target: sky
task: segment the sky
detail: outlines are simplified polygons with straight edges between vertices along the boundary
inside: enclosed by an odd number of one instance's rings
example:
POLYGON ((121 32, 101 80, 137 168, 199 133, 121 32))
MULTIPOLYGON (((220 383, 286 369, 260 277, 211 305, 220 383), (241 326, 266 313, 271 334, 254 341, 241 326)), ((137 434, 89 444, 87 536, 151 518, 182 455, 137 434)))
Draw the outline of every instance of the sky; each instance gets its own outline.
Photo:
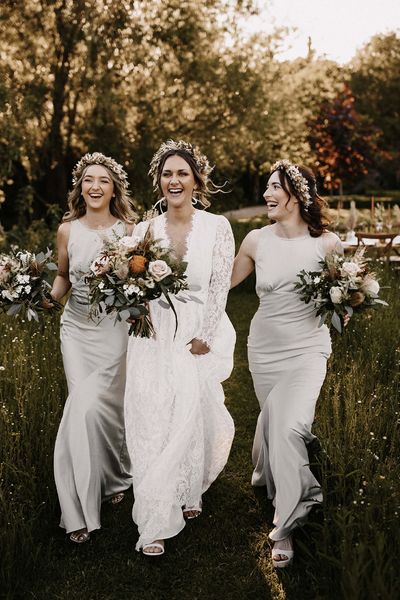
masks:
POLYGON ((247 32, 263 31, 270 33, 272 25, 279 26, 297 27, 297 31, 289 34, 285 42, 285 51, 278 57, 284 59, 291 59, 307 55, 307 38, 311 35, 312 45, 318 56, 325 55, 329 58, 340 63, 346 63, 353 57, 357 50, 376 33, 385 33, 395 30, 400 34, 400 0, 256 0, 261 10, 261 15, 246 20, 242 25, 247 32))

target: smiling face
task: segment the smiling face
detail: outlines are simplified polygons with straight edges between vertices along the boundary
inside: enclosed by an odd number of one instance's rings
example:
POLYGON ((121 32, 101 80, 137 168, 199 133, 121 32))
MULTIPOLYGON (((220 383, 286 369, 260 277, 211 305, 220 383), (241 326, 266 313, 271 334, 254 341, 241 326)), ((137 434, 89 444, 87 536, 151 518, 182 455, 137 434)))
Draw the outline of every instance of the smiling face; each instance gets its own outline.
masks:
POLYGON ((275 221, 279 221, 284 220, 294 213, 298 213, 299 209, 298 200, 292 195, 289 200, 289 194, 284 190, 280 181, 279 172, 275 171, 271 175, 268 181, 266 190, 263 195, 267 206, 267 214, 269 218, 275 221))
POLYGON ((86 170, 82 180, 81 189, 82 187, 82 195, 87 206, 96 211, 103 210, 109 206, 114 192, 114 185, 110 175, 107 169, 100 165, 90 165, 86 170))
POLYGON ((179 208, 191 203, 195 184, 195 179, 191 168, 184 158, 178 155, 172 155, 167 158, 164 165, 161 173, 160 182, 162 193, 169 206, 179 208))

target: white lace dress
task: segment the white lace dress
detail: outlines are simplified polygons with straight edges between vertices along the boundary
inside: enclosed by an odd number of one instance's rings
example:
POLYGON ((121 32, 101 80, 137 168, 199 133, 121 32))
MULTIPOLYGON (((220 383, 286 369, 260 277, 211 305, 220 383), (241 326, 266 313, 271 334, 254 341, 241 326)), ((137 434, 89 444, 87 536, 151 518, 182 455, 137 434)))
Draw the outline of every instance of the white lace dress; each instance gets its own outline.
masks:
MULTIPOLYGON (((189 292, 202 302, 190 300, 185 303, 180 301, 188 295, 184 292, 172 298, 178 315, 178 329, 174 340, 175 320, 172 310, 156 299, 150 303, 151 318, 156 334, 152 339, 131 338, 128 346, 127 379, 125 398, 125 414, 127 443, 133 466, 133 483, 135 500, 132 519, 137 523, 140 535, 136 548, 137 550, 157 539, 165 539, 175 536, 185 525, 182 506, 198 506, 202 495, 216 478, 227 462, 234 434, 233 421, 224 404, 224 395, 221 382, 228 378, 232 370, 235 332, 225 312, 225 308, 234 256, 234 244, 230 223, 223 217, 196 210, 187 242, 187 274, 190 284, 201 287, 199 291, 189 292), (195 337, 204 340, 212 350, 207 355, 195 356, 191 354, 188 344, 195 337)), ((155 238, 162 240, 166 247, 170 245, 166 232, 166 215, 161 215, 151 221, 155 238)), ((135 229, 134 236, 143 236, 149 223, 141 223, 135 229)))

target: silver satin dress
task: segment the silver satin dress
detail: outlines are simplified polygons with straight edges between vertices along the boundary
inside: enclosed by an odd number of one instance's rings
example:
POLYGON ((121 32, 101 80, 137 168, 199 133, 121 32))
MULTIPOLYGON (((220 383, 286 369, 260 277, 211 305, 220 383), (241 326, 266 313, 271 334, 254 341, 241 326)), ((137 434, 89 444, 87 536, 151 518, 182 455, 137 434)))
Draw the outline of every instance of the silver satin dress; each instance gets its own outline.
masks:
POLYGON ((106 237, 125 234, 125 225, 119 220, 113 227, 100 231, 90 230, 76 220, 72 221, 68 246, 69 266, 69 275, 72 286, 70 295, 61 319, 61 347, 69 394, 66 402, 55 445, 54 460, 55 480, 62 514, 60 524, 68 533, 85 527, 90 531, 100 528, 100 508, 103 501, 131 486, 130 463, 125 443, 123 399, 125 388, 127 337, 128 326, 125 322, 114 325, 114 317, 103 317, 94 321, 88 317, 88 288, 84 281, 84 275, 99 252, 106 237))
POLYGON ((324 258, 324 234, 318 238, 308 236, 291 239, 280 238, 275 234, 273 225, 261 228, 256 254, 256 291, 260 300, 259 307, 251 323, 248 344, 249 365, 261 411, 258 419, 253 447, 253 486, 267 486, 268 497, 272 499, 275 507, 274 526, 269 538, 276 541, 287 537, 296 526, 304 522, 312 505, 322 501, 321 487, 310 470, 307 446, 314 438, 311 429, 314 418, 315 407, 326 372, 326 362, 331 350, 329 331, 326 326, 318 327, 319 320, 316 316, 312 306, 301 301, 294 287, 297 275, 302 269, 316 271, 322 269, 318 262, 324 258))

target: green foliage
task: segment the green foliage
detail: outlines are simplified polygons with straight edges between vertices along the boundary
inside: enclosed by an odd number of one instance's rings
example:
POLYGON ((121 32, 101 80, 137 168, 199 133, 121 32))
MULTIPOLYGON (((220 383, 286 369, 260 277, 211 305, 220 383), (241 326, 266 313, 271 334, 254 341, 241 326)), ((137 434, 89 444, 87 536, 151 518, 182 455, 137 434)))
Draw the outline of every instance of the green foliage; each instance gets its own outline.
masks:
POLYGON ((400 535, 400 475, 398 457, 399 433, 399 305, 397 276, 385 270, 382 276, 387 286, 384 291, 389 308, 353 322, 343 336, 334 336, 334 350, 317 410, 315 429, 323 447, 313 449, 312 464, 323 484, 325 502, 296 536, 296 561, 292 569, 278 578, 270 567, 267 535, 273 512, 263 489, 251 489, 251 447, 258 410, 247 366, 246 343, 249 321, 258 306, 255 293, 231 293, 228 309, 238 334, 234 373, 225 385, 227 402, 236 424, 236 436, 230 460, 223 474, 205 495, 203 516, 169 542, 162 566, 149 561, 133 550, 137 534, 131 519, 132 495, 115 510, 103 506, 102 529, 89 544, 78 548, 67 544, 58 525, 59 512, 52 474, 52 452, 66 392, 59 348, 58 319, 50 319, 41 331, 37 325, 1 319, 0 369, 0 525, 3 589, 7 598, 69 598, 77 596, 109 600, 136 595, 144 599, 181 597, 194 599, 227 597, 231 600, 281 598, 340 600, 375 600, 395 597, 399 582, 397 563, 400 535))

